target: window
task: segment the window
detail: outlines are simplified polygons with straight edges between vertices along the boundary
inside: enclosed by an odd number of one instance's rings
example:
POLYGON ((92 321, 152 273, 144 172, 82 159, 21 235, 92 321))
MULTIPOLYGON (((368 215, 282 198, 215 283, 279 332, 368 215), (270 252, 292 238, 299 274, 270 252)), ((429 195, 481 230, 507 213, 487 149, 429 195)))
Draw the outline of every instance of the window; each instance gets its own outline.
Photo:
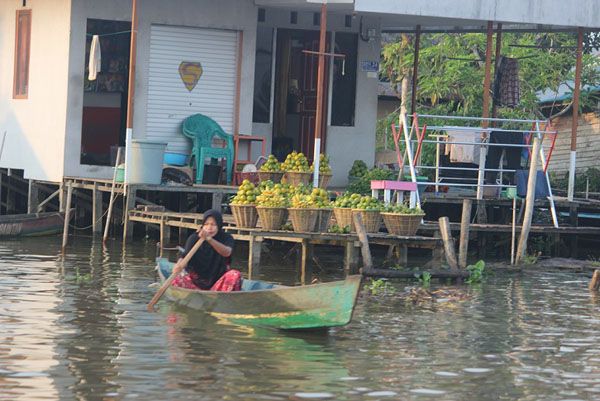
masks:
POLYGON ((13 88, 13 98, 18 99, 26 99, 28 94, 29 63, 30 59, 30 45, 31 23, 31 10, 17 10, 16 17, 15 55, 14 85, 13 88))
POLYGON ((253 122, 262 123, 270 123, 270 118, 271 83, 272 73, 272 61, 273 33, 273 29, 259 26, 257 30, 255 66, 254 92, 253 107, 253 122))
POLYGON ((350 33, 335 33, 335 53, 345 55, 345 60, 339 57, 334 57, 333 64, 334 62, 332 96, 331 126, 354 126, 355 112, 356 81, 357 69, 357 35, 350 33))

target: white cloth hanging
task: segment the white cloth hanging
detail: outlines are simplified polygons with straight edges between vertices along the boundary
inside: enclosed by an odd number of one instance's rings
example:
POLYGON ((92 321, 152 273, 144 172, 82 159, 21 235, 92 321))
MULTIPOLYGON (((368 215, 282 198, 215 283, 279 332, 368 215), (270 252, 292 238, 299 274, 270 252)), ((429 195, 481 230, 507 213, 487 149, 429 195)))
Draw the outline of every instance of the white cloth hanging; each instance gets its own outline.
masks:
POLYGON ((101 48, 98 34, 93 36, 90 50, 89 63, 89 72, 88 79, 91 81, 96 80, 97 76, 97 73, 101 71, 101 48))
POLYGON ((479 152, 480 146, 470 145, 461 143, 479 143, 481 140, 481 133, 473 131, 461 131, 457 130, 455 131, 450 130, 446 131, 448 144, 446 148, 447 154, 449 146, 450 161, 455 162, 479 164, 479 152), (456 144, 453 142, 459 142, 456 144))

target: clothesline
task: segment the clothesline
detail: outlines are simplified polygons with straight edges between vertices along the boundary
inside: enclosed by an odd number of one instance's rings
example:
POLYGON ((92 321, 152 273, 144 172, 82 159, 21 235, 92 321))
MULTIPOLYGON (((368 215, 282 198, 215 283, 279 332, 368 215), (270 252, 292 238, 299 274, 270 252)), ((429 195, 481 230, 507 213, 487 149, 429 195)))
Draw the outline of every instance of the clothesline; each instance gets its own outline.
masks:
MULTIPOLYGON (((110 36, 122 34, 127 33, 131 33, 131 30, 127 30, 125 31, 121 31, 112 33, 96 34, 100 37, 106 36, 110 36)), ((85 35, 91 37, 95 35, 93 34, 89 34, 89 33, 85 35)))

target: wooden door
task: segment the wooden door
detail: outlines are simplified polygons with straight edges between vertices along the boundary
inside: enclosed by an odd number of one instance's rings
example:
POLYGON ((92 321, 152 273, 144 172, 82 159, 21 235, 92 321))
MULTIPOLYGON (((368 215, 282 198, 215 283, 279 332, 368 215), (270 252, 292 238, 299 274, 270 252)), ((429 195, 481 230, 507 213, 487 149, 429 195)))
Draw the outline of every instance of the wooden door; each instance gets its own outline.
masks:
MULTIPOLYGON (((301 53, 299 58, 300 60, 300 80, 299 84, 300 94, 299 93, 300 109, 299 143, 300 151, 312 162, 314 152, 315 126, 317 103, 318 56, 313 54, 301 53)), ((326 136, 327 117, 327 88, 329 79, 328 70, 328 61, 326 58, 325 62, 324 97, 322 126, 321 131, 322 135, 320 152, 324 152, 326 136)), ((319 49, 319 31, 305 31, 302 37, 303 49, 317 52, 319 49)), ((329 41, 329 35, 327 35, 327 44, 329 41)))

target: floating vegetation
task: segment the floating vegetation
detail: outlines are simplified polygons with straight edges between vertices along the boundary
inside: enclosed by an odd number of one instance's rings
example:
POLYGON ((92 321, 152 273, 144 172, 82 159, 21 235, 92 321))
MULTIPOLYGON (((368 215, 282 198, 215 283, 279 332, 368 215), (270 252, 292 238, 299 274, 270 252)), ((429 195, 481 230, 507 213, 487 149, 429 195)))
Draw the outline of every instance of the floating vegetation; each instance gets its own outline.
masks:
POLYGON ((401 300, 413 305, 438 304, 447 304, 452 307, 457 301, 471 300, 472 298, 467 289, 453 288, 442 288, 435 290, 428 289, 428 285, 424 286, 405 287, 403 291, 399 290, 390 282, 386 280, 381 279, 377 280, 371 280, 370 284, 365 284, 364 289, 370 296, 383 297, 387 299, 394 299, 401 300))

